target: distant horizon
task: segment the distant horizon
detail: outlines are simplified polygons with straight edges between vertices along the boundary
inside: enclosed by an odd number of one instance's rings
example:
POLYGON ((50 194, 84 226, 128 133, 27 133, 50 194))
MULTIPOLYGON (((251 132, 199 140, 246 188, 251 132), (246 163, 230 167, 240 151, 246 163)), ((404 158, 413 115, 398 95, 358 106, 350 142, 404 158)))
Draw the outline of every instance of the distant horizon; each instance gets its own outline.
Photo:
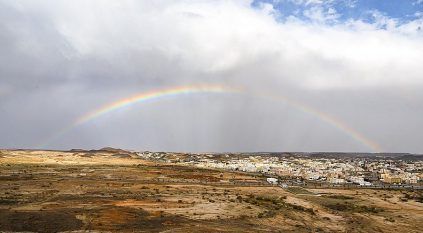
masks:
POLYGON ((34 148, 0 148, 0 150, 19 150, 42 151, 59 151, 68 152, 73 150, 92 151, 96 151, 112 149, 133 152, 141 152, 164 153, 175 153, 198 154, 208 154, 206 153, 215 154, 238 154, 261 153, 265 154, 268 153, 302 153, 306 154, 319 153, 328 153, 351 154, 408 154, 412 155, 423 156, 423 153, 399 152, 365 152, 343 151, 226 151, 222 152, 204 151, 200 152, 182 151, 163 151, 143 150, 131 149, 114 147, 110 147, 106 146, 107 147, 93 148, 80 148, 60 149, 48 148, 50 149, 34 148))

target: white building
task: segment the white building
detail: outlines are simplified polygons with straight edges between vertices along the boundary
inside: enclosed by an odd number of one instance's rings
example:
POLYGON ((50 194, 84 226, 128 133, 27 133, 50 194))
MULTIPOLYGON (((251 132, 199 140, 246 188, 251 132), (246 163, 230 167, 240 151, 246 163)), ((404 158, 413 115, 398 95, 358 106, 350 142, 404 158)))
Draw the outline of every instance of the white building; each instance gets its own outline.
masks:
POLYGON ((267 178, 267 182, 271 184, 275 184, 275 186, 278 182, 278 179, 274 178, 267 178))
POLYGON ((329 179, 329 182, 333 184, 344 184, 345 182, 345 180, 340 178, 333 178, 329 179))

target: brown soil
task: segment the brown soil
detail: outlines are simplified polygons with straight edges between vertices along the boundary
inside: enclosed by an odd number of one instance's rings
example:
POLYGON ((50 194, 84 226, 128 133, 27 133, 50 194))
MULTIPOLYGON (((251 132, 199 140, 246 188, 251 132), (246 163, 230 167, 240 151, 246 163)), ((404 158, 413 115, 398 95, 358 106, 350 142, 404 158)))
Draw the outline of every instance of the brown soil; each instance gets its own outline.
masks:
MULTIPOLYGON (((95 151, 20 151, 0 150, 0 231, 61 232, 65 231, 158 232, 400 232, 419 232, 423 227, 423 204, 413 200, 401 201, 407 191, 352 189, 347 190, 333 189, 320 190, 316 189, 305 190, 296 188, 287 190, 274 186, 266 185, 265 178, 239 172, 235 173, 151 162, 140 159, 128 151, 105 149, 95 151)), ((417 190, 409 195, 422 195, 417 190)))

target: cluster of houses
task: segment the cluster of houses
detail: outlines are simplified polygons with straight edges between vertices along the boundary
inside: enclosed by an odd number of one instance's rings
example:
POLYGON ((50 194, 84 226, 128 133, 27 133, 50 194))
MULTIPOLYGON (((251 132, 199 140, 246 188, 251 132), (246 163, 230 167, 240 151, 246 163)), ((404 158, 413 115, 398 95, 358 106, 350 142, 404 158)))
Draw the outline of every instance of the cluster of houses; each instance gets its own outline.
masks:
MULTIPOLYGON (((255 155, 242 157, 242 158, 231 156, 216 157, 211 154, 198 154, 182 158, 177 156, 167 157, 162 154, 146 154, 145 156, 160 158, 167 158, 166 162, 179 163, 196 166, 203 168, 209 168, 267 174, 274 177, 290 177, 307 181, 323 182, 333 184, 355 184, 361 186, 371 186, 375 184, 400 184, 423 185, 423 161, 409 161, 378 159, 354 158, 339 159, 329 158, 291 157, 278 157, 255 155)), ((266 181, 272 183, 278 182, 271 178, 266 181)))

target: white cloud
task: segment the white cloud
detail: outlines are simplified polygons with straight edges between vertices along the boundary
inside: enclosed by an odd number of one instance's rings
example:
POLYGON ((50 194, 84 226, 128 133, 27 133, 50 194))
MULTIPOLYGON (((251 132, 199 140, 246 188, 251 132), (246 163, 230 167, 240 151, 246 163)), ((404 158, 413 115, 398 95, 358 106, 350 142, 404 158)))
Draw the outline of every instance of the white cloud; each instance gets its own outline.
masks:
MULTIPOLYGON (((417 32, 418 21, 405 25, 399 25, 396 21, 375 12, 376 23, 372 24, 360 21, 351 21, 344 24, 328 25, 324 23, 338 18, 337 12, 331 8, 325 12, 320 8, 311 8, 307 15, 321 24, 308 24, 298 19, 293 19, 282 23, 275 20, 273 7, 267 4, 258 9, 251 8, 249 1, 157 1, 151 2, 127 1, 90 1, 78 2, 52 1, 49 5, 29 4, 25 1, 20 2, 25 11, 41 11, 51 22, 76 52, 69 55, 75 59, 93 56, 108 59, 119 64, 119 58, 131 56, 139 60, 139 65, 130 67, 141 74, 147 70, 151 73, 160 72, 160 65, 151 65, 147 56, 153 55, 178 67, 178 73, 174 73, 166 79, 200 79, 204 76, 220 81, 243 84, 264 82, 282 86, 291 86, 316 89, 349 88, 406 85, 404 86, 423 85, 423 70, 420 66, 423 62, 423 42, 421 33, 417 32), (387 30, 381 30, 379 25, 384 25, 387 30)), ((321 1, 307 1, 306 4, 317 4, 321 1)))
POLYGON ((305 10, 303 14, 314 22, 321 23, 328 23, 336 21, 340 16, 336 11, 334 8, 328 8, 327 10, 324 8, 319 6, 315 6, 305 10))
POLYGON ((326 4, 334 1, 332 0, 327 0, 329 1, 321 0, 287 0, 295 4, 300 5, 307 5, 305 6, 312 5, 317 5, 326 4))

